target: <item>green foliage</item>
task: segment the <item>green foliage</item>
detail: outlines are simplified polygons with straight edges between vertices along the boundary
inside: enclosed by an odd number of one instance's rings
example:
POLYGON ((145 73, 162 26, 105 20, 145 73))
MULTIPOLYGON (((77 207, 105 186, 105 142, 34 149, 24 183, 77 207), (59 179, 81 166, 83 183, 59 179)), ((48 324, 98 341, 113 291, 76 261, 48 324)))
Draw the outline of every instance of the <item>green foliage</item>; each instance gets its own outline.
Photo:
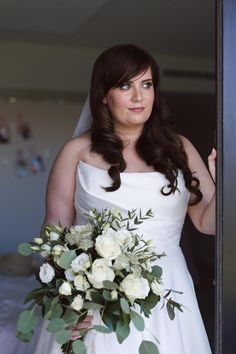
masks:
POLYGON ((52 319, 59 318, 61 317, 63 313, 63 309, 61 305, 59 304, 58 304, 54 306, 52 310, 52 314, 51 317, 52 319))
POLYGON ((127 314, 131 313, 130 312, 130 306, 127 300, 123 298, 120 299, 120 304, 123 312, 127 314))
POLYGON ((99 325, 95 325, 91 328, 99 332, 104 333, 110 333, 113 331, 109 328, 104 326, 99 325))
POLYGON ((28 256, 34 253, 32 249, 31 248, 31 244, 29 243, 24 242, 26 243, 21 243, 18 247, 18 251, 21 255, 26 256, 28 256))
POLYGON ((93 310, 97 309, 100 309, 104 307, 103 305, 97 303, 91 302, 84 302, 83 307, 85 309, 95 309, 93 310))
POLYGON ((144 320, 143 320, 142 316, 135 312, 136 311, 131 310, 130 312, 130 316, 133 323, 137 330, 142 332, 144 330, 145 326, 144 320))
POLYGON ((69 341, 71 336, 71 331, 69 330, 62 330, 58 332, 55 335, 55 339, 57 343, 61 345, 69 341))
POLYGON ((16 333, 16 337, 23 342, 28 343, 31 341, 34 334, 34 332, 32 331, 27 333, 23 333, 17 330, 16 333))
POLYGON ((67 309, 62 317, 63 320, 68 324, 75 324, 78 320, 78 314, 73 311, 74 310, 68 309, 67 309))
POLYGON ((174 305, 169 301, 168 301, 166 306, 167 308, 168 315, 171 320, 173 320, 175 318, 174 305))
POLYGON ((139 354, 160 354, 158 349, 156 345, 153 342, 149 341, 142 341, 142 342, 139 348, 139 354))
POLYGON ((109 291, 105 289, 104 288, 102 294, 104 299, 107 301, 114 301, 111 296, 111 295, 110 291, 109 291))
POLYGON ((67 323, 62 319, 60 318, 56 318, 50 321, 47 329, 49 330, 47 331, 54 333, 64 330, 64 329, 67 325, 67 323))
POLYGON ((21 313, 19 317, 18 316, 17 327, 18 331, 25 334, 28 333, 30 333, 35 327, 37 323, 37 318, 34 311, 34 308, 30 309, 32 310, 27 310, 21 313))
POLYGON ((75 250, 71 250, 69 251, 65 251, 60 258, 58 263, 60 267, 62 267, 64 269, 68 269, 70 265, 73 260, 74 259, 76 258, 76 254, 75 250))
POLYGON ((112 290, 116 290, 118 288, 118 284, 114 282, 107 280, 105 281, 103 281, 103 285, 105 289, 112 290))
POLYGON ((152 267, 152 272, 153 276, 158 277, 156 278, 161 278, 162 274, 162 268, 160 266, 156 265, 152 267))
POLYGON ((117 323, 116 329, 116 333, 117 339, 120 344, 127 338, 130 332, 130 328, 127 324, 120 320, 117 323))
POLYGON ((87 350, 86 346, 82 341, 78 339, 79 340, 77 340, 72 343, 72 347, 74 354, 87 354, 87 350))
POLYGON ((47 288, 43 288, 45 287, 41 288, 40 288, 32 290, 31 292, 26 295, 24 302, 25 304, 34 299, 38 303, 43 299, 44 295, 47 291, 47 288))

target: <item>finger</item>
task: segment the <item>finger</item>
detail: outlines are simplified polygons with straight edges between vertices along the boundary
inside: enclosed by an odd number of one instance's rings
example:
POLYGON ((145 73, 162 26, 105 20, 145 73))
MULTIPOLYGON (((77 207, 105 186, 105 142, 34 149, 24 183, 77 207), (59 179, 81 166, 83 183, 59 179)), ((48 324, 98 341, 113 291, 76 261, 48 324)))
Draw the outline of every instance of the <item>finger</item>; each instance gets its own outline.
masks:
POLYGON ((76 329, 80 330, 81 329, 86 329, 92 326, 92 322, 88 321, 90 322, 82 322, 76 325, 76 329))
POLYGON ((208 159, 213 160, 215 160, 217 156, 217 152, 215 148, 213 148, 210 155, 209 154, 208 159))
POLYGON ((216 150, 213 148, 211 153, 208 157, 208 167, 213 180, 215 181, 215 169, 216 171, 215 165, 215 161, 217 154, 216 150))

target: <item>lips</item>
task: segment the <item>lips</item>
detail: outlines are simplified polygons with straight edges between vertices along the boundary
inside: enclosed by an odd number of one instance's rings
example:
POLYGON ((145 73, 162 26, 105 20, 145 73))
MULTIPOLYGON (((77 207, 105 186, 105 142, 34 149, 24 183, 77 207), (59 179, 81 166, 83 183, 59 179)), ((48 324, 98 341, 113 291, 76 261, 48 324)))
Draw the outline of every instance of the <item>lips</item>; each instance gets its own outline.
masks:
POLYGON ((133 107, 128 109, 131 111, 137 113, 142 112, 144 109, 144 107, 133 107))

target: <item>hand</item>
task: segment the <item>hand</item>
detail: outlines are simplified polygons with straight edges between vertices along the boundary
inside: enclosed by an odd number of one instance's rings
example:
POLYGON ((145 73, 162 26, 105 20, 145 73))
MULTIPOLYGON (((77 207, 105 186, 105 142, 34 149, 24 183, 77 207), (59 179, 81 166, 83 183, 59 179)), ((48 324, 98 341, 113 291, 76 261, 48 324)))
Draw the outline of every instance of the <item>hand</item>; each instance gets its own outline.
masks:
POLYGON ((71 329, 71 340, 75 340, 79 338, 80 336, 80 330, 85 329, 87 329, 93 326, 92 325, 93 316, 87 315, 84 320, 80 322, 79 322, 75 325, 74 326, 70 326, 69 329, 71 329))
POLYGON ((213 148, 211 153, 208 157, 208 167, 213 180, 215 183, 215 172, 216 168, 215 167, 215 163, 217 155, 217 151, 213 148))

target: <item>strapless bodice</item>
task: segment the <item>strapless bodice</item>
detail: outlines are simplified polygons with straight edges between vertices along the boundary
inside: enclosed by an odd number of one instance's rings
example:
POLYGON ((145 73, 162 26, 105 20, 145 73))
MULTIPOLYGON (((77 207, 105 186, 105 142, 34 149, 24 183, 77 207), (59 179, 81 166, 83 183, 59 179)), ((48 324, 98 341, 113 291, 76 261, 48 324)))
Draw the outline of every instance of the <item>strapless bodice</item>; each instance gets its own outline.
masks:
POLYGON ((119 189, 113 192, 106 192, 102 187, 111 186, 111 179, 106 170, 104 170, 80 161, 77 170, 75 199, 76 217, 75 223, 80 224, 86 222, 80 212, 87 212, 92 208, 96 208, 100 210, 104 208, 120 209, 122 214, 132 209, 141 209, 144 214, 148 209, 152 209, 154 214, 153 218, 146 220, 139 226, 139 232, 147 239, 152 239, 154 243, 160 247, 160 245, 166 246, 171 245, 178 246, 187 209, 189 197, 189 193, 185 186, 183 175, 180 170, 178 176, 178 190, 173 194, 166 196, 161 193, 161 189, 164 185, 166 189, 169 182, 163 174, 159 172, 152 172, 132 173, 124 172, 120 174, 121 178, 121 185, 119 189))

